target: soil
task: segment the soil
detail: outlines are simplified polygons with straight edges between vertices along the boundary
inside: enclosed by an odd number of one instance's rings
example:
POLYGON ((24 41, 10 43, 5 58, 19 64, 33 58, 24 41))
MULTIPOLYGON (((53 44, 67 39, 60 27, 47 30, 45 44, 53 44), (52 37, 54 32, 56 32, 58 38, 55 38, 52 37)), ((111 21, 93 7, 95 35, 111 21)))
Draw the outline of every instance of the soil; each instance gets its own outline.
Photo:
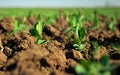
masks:
MULTIPOLYGON (((114 43, 118 41, 120 41, 120 22, 119 20, 115 30, 113 32, 108 29, 106 24, 103 21, 109 22, 110 20, 104 16, 103 15, 99 15, 100 23, 100 27, 97 29, 93 30, 92 25, 94 24, 90 21, 86 21, 85 24, 87 30, 86 34, 86 40, 89 42, 86 44, 86 48, 88 51, 88 53, 81 52, 74 49, 72 41, 68 39, 68 37, 65 31, 69 26, 69 25, 65 17, 64 17, 61 12, 59 16, 57 19, 55 24, 45 26, 45 27, 42 34, 43 34, 43 39, 51 41, 45 44, 35 44, 36 38, 30 35, 29 30, 25 30, 21 32, 17 32, 12 35, 13 36, 6 34, 9 32, 13 31, 14 26, 13 23, 12 19, 8 17, 1 20, 0 21, 0 75, 75 75, 74 68, 80 59, 85 59, 92 60, 93 58, 94 50, 93 46, 91 42, 93 41, 97 41, 99 43, 100 47, 100 49, 96 57, 99 60, 102 55, 107 54, 109 55, 110 59, 110 64, 117 64, 118 66, 117 70, 116 68, 117 74, 116 72, 117 75, 119 74, 120 62, 120 53, 115 52, 109 44, 110 43, 114 43), (105 42, 109 42, 108 43, 106 46, 105 42)), ((36 17, 31 17, 33 18, 28 18, 26 24, 31 24, 31 25, 35 24, 36 20, 36 17)))

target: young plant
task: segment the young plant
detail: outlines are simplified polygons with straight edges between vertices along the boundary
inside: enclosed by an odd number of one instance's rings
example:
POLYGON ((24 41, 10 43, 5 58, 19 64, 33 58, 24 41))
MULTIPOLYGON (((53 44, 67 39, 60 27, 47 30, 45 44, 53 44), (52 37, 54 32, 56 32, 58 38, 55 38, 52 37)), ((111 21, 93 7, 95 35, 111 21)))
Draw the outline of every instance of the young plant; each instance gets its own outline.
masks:
POLYGON ((109 59, 107 55, 103 55, 100 60, 99 62, 95 61, 81 60, 79 64, 77 66, 76 64, 75 70, 76 74, 79 75, 111 75, 110 68, 109 59))
POLYGON ((32 10, 29 10, 28 13, 27 17, 29 17, 29 18, 33 16, 33 14, 32 10))
POLYGON ((16 19, 15 21, 15 25, 14 32, 22 31, 26 29, 27 28, 26 25, 26 18, 25 16, 20 24, 16 19))
POLYGON ((110 43, 110 45, 116 52, 120 53, 120 48, 119 44, 120 46, 120 42, 116 42, 118 43, 110 43))
POLYGON ((91 41, 92 44, 94 49, 93 59, 95 60, 99 50, 99 43, 96 41, 91 41))
POLYGON ((93 27, 91 28, 96 29, 99 27, 99 20, 97 16, 97 12, 95 11, 93 12, 85 15, 87 16, 86 19, 86 20, 94 22, 93 23, 93 27))
POLYGON ((8 34, 12 35, 13 33, 22 31, 26 29, 27 28, 29 27, 26 27, 26 18, 25 16, 22 22, 23 23, 18 22, 14 17, 13 19, 14 23, 13 21, 14 27, 14 28, 12 32, 8 33, 8 34))
POLYGON ((112 17, 112 20, 109 25, 109 29, 112 31, 116 30, 115 29, 115 25, 117 22, 115 17, 112 17))
POLYGON ((45 20, 46 20, 45 23, 46 25, 50 25, 55 23, 56 22, 56 18, 58 18, 54 15, 55 16, 47 16, 45 20))
POLYGON ((37 38, 36 44, 41 44, 46 42, 46 41, 42 39, 42 32, 44 27, 44 23, 42 21, 38 21, 35 25, 34 28, 30 29, 30 33, 37 38))
POLYGON ((97 17, 97 12, 96 11, 92 14, 90 15, 92 15, 91 18, 94 24, 93 27, 93 29, 97 29, 99 26, 99 19, 97 17))
POLYGON ((82 16, 79 14, 73 14, 69 17, 67 17, 67 19, 70 25, 70 30, 69 28, 67 32, 70 32, 72 35, 71 36, 75 35, 77 37, 73 38, 73 43, 74 41, 73 47, 78 50, 82 50, 86 47, 85 46, 86 41, 84 39, 86 32, 85 28, 83 24, 84 18, 84 16, 82 16))
POLYGON ((99 26, 99 22, 98 18, 94 15, 93 22, 94 22, 93 29, 97 29, 99 26))

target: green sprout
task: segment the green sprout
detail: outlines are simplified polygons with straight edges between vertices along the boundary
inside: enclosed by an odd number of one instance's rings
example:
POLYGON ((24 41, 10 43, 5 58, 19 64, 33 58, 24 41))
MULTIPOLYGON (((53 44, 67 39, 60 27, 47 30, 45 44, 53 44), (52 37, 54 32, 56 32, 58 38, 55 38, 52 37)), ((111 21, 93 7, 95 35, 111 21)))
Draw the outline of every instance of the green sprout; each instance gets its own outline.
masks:
POLYGON ((48 16, 46 20, 45 18, 45 22, 43 17, 43 15, 42 17, 39 13, 37 18, 38 20, 38 21, 32 29, 30 29, 30 31, 31 35, 37 38, 37 41, 34 43, 39 44, 47 43, 49 41, 43 40, 42 33, 43 30, 45 25, 54 23, 56 21, 52 19, 54 18, 51 19, 50 15, 49 18, 48 16))
POLYGON ((116 52, 120 53, 120 45, 119 47, 120 42, 116 42, 118 43, 110 43, 110 45, 116 52))
POLYGON ((51 24, 50 25, 55 23, 56 21, 56 16, 55 15, 53 16, 47 16, 45 20, 46 20, 45 24, 47 25, 51 24))
POLYGON ((94 24, 93 27, 93 29, 97 29, 99 26, 99 20, 97 16, 97 12, 95 11, 92 15, 91 13, 91 18, 94 24))
POLYGON ((34 28, 30 29, 30 33, 37 38, 36 44, 41 44, 46 42, 46 41, 42 39, 42 33, 44 26, 43 22, 39 21, 35 24, 34 28))
POLYGON ((94 50, 93 59, 96 59, 97 53, 98 55, 99 47, 99 43, 97 41, 93 41, 90 43, 92 43, 94 50))
POLYGON ((29 17, 29 18, 33 16, 33 13, 31 9, 29 12, 28 10, 28 14, 27 17, 29 17))
POLYGON ((86 19, 86 20, 94 22, 93 23, 93 27, 91 28, 96 29, 99 27, 99 20, 97 16, 97 11, 95 11, 93 12, 85 15, 87 16, 86 19))
POLYGON ((75 70, 76 74, 79 75, 111 75, 110 68, 109 59, 108 55, 103 55, 100 60, 100 62, 95 61, 81 60, 79 64, 77 66, 76 64, 75 70))
POLYGON ((13 21, 15 21, 13 23, 14 27, 13 31, 8 33, 10 35, 14 34, 13 33, 22 31, 28 28, 26 25, 26 17, 24 17, 21 23, 19 22, 13 17, 13 21))
POLYGON ((26 23, 25 25, 26 21, 26 17, 24 17, 22 23, 20 23, 16 20, 14 20, 14 28, 13 32, 15 32, 22 31, 26 29, 26 25, 25 27, 26 23))
POLYGON ((95 16, 94 15, 93 22, 94 22, 93 29, 97 29, 99 26, 99 21, 97 17, 95 16))
POLYGON ((116 30, 115 29, 115 25, 117 22, 115 17, 112 17, 112 20, 109 25, 109 29, 112 31, 116 30))
POLYGON ((82 14, 82 16, 79 14, 72 14, 69 18, 67 15, 67 19, 70 25, 70 29, 67 30, 67 32, 69 32, 73 35, 71 35, 72 37, 75 33, 75 36, 77 37, 73 38, 73 43, 74 41, 73 47, 78 50, 83 50, 85 47, 86 40, 85 42, 84 38, 86 34, 86 31, 84 25, 83 24, 84 20, 84 16, 82 14))

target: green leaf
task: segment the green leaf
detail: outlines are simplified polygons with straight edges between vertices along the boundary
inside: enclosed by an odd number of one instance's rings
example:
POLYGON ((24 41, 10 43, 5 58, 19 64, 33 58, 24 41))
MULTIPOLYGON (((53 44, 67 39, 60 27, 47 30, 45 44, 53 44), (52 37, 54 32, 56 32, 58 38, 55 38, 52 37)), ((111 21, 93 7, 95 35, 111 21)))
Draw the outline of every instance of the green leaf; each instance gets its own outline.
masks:
POLYGON ((70 18, 69 20, 69 24, 72 28, 76 26, 76 22, 74 18, 70 18))
POLYGON ((80 42, 79 38, 77 38, 73 40, 74 44, 80 44, 80 42))
POLYGON ((116 42, 118 43, 111 43, 110 45, 116 52, 120 53, 120 44, 119 46, 120 42, 116 42))
POLYGON ((80 23, 81 24, 82 24, 84 20, 84 16, 83 15, 79 18, 78 19, 80 23))
POLYGON ((40 20, 42 20, 42 17, 39 13, 37 19, 40 20))
POLYGON ((14 32, 18 31, 19 27, 19 24, 17 20, 14 20, 14 31, 13 29, 14 32))
POLYGON ((99 71, 100 70, 102 66, 98 63, 93 63, 90 65, 89 74, 92 75, 101 75, 99 71))
POLYGON ((36 44, 41 44, 45 43, 45 40, 38 39, 36 42, 36 44))
POLYGON ((79 75, 87 75, 87 71, 86 70, 82 65, 78 64, 75 68, 75 72, 79 75))
POLYGON ((26 24, 26 17, 24 17, 22 23, 22 24, 26 24))
POLYGON ((94 51, 93 58, 96 59, 96 57, 99 51, 99 45, 97 41, 91 41, 92 45, 93 45, 94 51))
POLYGON ((32 36, 34 36, 38 38, 40 38, 40 36, 37 30, 35 29, 30 29, 30 34, 31 32, 32 36))
POLYGON ((35 28, 39 34, 40 36, 43 30, 43 23, 39 21, 36 25, 35 28))
POLYGON ((75 67, 75 70, 76 74, 81 75, 111 75, 110 68, 109 64, 108 57, 109 56, 105 55, 101 57, 103 58, 100 59, 100 62, 93 61, 89 61, 84 59, 85 60, 80 60, 79 64, 75 67))
POLYGON ((113 31, 115 30, 116 18, 114 17, 111 18, 114 20, 110 22, 109 27, 110 30, 113 31))
POLYGON ((19 29, 18 27, 17 31, 21 31, 26 29, 27 27, 26 28, 25 24, 19 24, 19 29))
POLYGON ((87 60, 83 59, 85 60, 80 60, 80 64, 84 66, 88 72, 89 68, 90 69, 91 62, 87 60))
POLYGON ((108 55, 103 55, 100 60, 100 63, 105 66, 109 65, 109 59, 108 55))
POLYGON ((94 24, 93 28, 95 29, 99 27, 99 21, 97 17, 95 15, 94 17, 94 24))
POLYGON ((111 72, 109 71, 107 71, 102 74, 104 75, 111 75, 111 72))
POLYGON ((75 33, 78 39, 80 37, 79 32, 80 32, 79 27, 79 25, 77 25, 75 32, 75 33))
POLYGON ((51 16, 47 17, 45 24, 54 24, 56 21, 57 20, 53 17, 49 17, 51 16))
POLYGON ((79 39, 82 40, 83 40, 86 34, 86 31, 84 27, 81 27, 79 31, 79 39))
POLYGON ((40 39, 42 39, 42 35, 43 27, 43 23, 39 21, 39 23, 38 21, 34 28, 30 30, 30 33, 34 36, 40 39))
POLYGON ((97 48, 99 45, 97 41, 93 41, 91 42, 93 46, 97 48))
POLYGON ((79 45, 77 44, 73 44, 73 46, 75 49, 79 49, 79 45))

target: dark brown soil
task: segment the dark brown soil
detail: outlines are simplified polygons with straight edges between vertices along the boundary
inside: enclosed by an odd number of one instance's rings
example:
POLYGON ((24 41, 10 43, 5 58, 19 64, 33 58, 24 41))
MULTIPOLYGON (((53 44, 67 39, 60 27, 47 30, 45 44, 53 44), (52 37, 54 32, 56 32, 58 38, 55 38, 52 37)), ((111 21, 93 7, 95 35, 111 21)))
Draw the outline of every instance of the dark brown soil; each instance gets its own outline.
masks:
MULTIPOLYGON (((96 57, 99 60, 101 56, 105 54, 109 54, 111 61, 110 63, 112 64, 114 63, 120 66, 120 53, 116 53, 110 46, 109 44, 105 45, 105 42, 112 43, 116 43, 114 42, 120 41, 120 34, 119 25, 114 32, 110 31, 107 27, 105 23, 103 23, 103 22, 105 18, 104 16, 100 16, 100 22, 101 20, 100 26, 98 29, 94 30, 92 28, 93 23, 89 21, 88 22, 86 21, 85 23, 87 31, 86 39, 88 42, 86 45, 86 49, 88 50, 88 54, 87 52, 85 53, 78 51, 73 48, 73 42, 67 38, 67 34, 64 32, 69 26, 67 21, 64 16, 60 13, 60 15, 56 21, 56 23, 52 25, 49 25, 45 26, 45 27, 42 34, 43 34, 43 39, 51 41, 49 43, 45 44, 41 44, 39 45, 35 44, 36 38, 30 35, 29 30, 27 30, 20 32, 15 33, 11 36, 6 33, 12 31, 13 31, 14 25, 13 27, 13 22, 11 18, 5 18, 0 21, 0 75, 75 75, 74 68, 80 59, 87 59, 91 60, 93 59, 94 49, 91 43, 93 41, 98 41, 99 45, 100 45, 100 49, 96 57)), ((34 18, 28 18, 26 23, 29 24, 35 24, 36 20, 36 17, 32 17, 34 18)), ((106 19, 105 21, 108 21, 106 22, 110 21, 106 19)))

